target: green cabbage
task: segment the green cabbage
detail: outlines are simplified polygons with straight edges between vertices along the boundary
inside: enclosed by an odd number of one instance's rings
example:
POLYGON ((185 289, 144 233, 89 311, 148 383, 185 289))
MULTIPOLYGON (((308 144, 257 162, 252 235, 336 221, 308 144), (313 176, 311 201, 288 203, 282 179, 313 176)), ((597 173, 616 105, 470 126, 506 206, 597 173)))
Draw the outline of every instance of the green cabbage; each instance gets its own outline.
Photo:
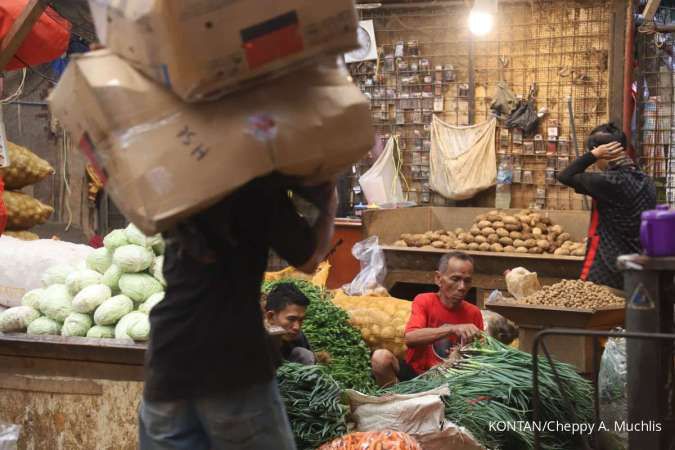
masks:
POLYGON ((75 312, 69 315, 65 320, 62 327, 61 334, 63 336, 75 336, 84 337, 93 324, 91 317, 89 315, 75 312))
POLYGON ((148 239, 146 235, 132 223, 130 223, 125 230, 125 234, 127 239, 129 243, 145 247, 149 246, 148 245, 148 239))
POLYGON ((119 292, 119 280, 122 274, 122 270, 116 265, 112 264, 104 273, 101 279, 101 283, 109 287, 114 295, 119 292))
POLYGON ((144 313, 149 314, 153 307, 164 299, 165 293, 163 292, 159 292, 152 295, 144 302, 139 305, 138 310, 139 311, 144 313))
POLYGON ((122 293, 130 298, 134 301, 139 303, 145 301, 152 295, 163 290, 160 282, 150 275, 143 273, 138 274, 124 274, 120 277, 119 286, 122 293))
POLYGON ((35 309, 40 310, 40 302, 41 302, 45 292, 45 289, 34 289, 25 293, 21 300, 21 304, 25 306, 29 306, 35 309))
POLYGON ((27 306, 18 306, 7 309, 0 314, 0 332, 13 332, 26 330, 30 323, 40 317, 40 312, 34 308, 27 306))
POLYGON ((88 286, 101 283, 102 274, 90 269, 85 269, 83 270, 78 270, 70 274, 66 279, 65 283, 69 290, 71 295, 75 295, 88 286))
POLYGON ((72 307, 72 297, 68 288, 62 284, 55 284, 46 288, 40 303, 40 311, 45 315, 51 319, 59 322, 63 322, 67 316, 73 312, 72 307))
POLYGON ((94 314, 94 320, 97 325, 113 325, 119 321, 124 316, 133 310, 134 304, 131 299, 124 295, 117 295, 106 300, 97 308, 94 314))
POLYGON ((47 317, 43 316, 36 319, 29 324, 27 328, 27 334, 32 335, 61 335, 61 323, 53 320, 47 317))
POLYGON ((149 270, 152 275, 161 283, 164 288, 167 284, 163 274, 163 268, 164 256, 162 255, 156 257, 152 265, 149 270))
MULTIPOLYGON (((128 333, 129 328, 133 326, 136 322, 146 320, 149 318, 146 314, 137 311, 133 311, 121 318, 117 324, 115 328, 115 339, 133 340, 128 333)), ((134 326, 135 331, 141 331, 135 329, 134 326)))
POLYGON ((163 255, 165 252, 165 242, 161 235, 162 234, 158 234, 150 238, 150 245, 155 254, 159 256, 159 255, 163 255))
POLYGON ((154 259, 154 254, 146 248, 138 245, 131 244, 119 248, 114 252, 113 259, 114 264, 118 266, 123 272, 132 273, 142 272, 150 267, 154 259))
POLYGON ((124 228, 114 230, 104 237, 103 241, 104 247, 108 249, 111 252, 120 247, 129 244, 124 228))
POLYGON ((42 283, 45 287, 54 284, 65 284, 66 279, 70 274, 76 270, 73 266, 66 264, 61 264, 50 267, 44 272, 41 278, 42 283))
POLYGON ((95 325, 87 331, 86 337, 91 338, 114 338, 114 327, 108 326, 95 325))
POLYGON ((138 319, 131 321, 128 326, 126 332, 129 337, 135 341, 146 341, 149 339, 150 331, 150 324, 148 316, 144 314, 143 317, 138 316, 138 319))
POLYGON ((102 247, 95 250, 88 255, 86 259, 87 268, 94 270, 102 274, 111 266, 112 262, 112 255, 111 251, 104 247, 102 247))
POLYGON ((88 286, 78 293, 74 298, 72 302, 73 311, 80 313, 89 313, 95 310, 105 301, 111 297, 111 291, 109 287, 101 284, 97 284, 88 286))

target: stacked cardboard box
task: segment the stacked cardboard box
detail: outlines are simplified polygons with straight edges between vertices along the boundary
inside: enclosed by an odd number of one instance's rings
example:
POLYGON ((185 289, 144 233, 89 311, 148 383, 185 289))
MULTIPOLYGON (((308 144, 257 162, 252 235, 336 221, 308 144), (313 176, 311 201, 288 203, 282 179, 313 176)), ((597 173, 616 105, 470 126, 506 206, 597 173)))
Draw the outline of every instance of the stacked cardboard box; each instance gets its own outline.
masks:
POLYGON ((365 154, 374 142, 368 103, 337 61, 335 55, 356 46, 356 18, 351 0, 324 2, 292 0, 209 2, 198 0, 142 0, 116 3, 106 2, 104 17, 97 16, 96 3, 93 10, 100 36, 110 48, 74 58, 50 98, 52 111, 100 171, 108 190, 122 212, 148 234, 163 230, 180 220, 207 207, 250 180, 275 171, 319 182, 335 175, 365 154))

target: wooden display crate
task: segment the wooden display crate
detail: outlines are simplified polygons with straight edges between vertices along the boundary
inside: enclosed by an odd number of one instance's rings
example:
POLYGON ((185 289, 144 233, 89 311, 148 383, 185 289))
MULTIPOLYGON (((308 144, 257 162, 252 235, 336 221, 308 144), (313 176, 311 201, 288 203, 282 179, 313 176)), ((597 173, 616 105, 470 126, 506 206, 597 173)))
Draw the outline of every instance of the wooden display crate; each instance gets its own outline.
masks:
MULTIPOLYGON (((611 307, 594 310, 537 305, 531 305, 506 301, 499 301, 486 304, 486 308, 496 312, 511 320, 519 326, 519 349, 531 353, 533 348, 534 339, 537 333, 548 328, 570 328, 594 330, 608 330, 624 324, 625 312, 625 306, 611 307)), ((547 336, 545 340, 546 346, 553 357, 560 361, 574 365, 581 373, 591 373, 593 369, 593 338, 581 336, 547 336)))

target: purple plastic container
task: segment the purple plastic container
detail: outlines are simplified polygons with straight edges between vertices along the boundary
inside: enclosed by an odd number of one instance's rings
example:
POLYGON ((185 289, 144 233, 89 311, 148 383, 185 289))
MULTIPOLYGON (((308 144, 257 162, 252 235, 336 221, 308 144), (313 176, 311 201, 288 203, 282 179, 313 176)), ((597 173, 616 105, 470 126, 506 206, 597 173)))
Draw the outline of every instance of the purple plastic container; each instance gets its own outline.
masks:
POLYGON ((642 219, 641 224, 640 237, 643 249, 648 256, 657 257, 675 256, 675 209, 669 209, 669 205, 658 205, 656 210, 651 210, 643 212, 641 216, 642 219))

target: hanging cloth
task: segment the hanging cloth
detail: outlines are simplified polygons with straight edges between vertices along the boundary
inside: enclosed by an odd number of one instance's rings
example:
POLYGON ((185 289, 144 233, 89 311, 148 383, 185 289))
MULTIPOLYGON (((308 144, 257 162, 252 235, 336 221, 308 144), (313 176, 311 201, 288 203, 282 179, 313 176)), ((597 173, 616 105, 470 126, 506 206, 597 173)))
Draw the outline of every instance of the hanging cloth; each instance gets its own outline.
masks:
POLYGON ((449 199, 456 200, 464 200, 472 197, 477 193, 495 184, 497 172, 495 147, 496 119, 493 118, 483 123, 471 126, 453 126, 434 116, 431 129, 430 180, 430 188, 449 199))
POLYGON ((370 169, 359 178, 359 182, 368 202, 374 204, 401 203, 405 200, 399 176, 399 172, 394 155, 398 147, 398 139, 392 135, 388 140, 383 151, 370 169))

